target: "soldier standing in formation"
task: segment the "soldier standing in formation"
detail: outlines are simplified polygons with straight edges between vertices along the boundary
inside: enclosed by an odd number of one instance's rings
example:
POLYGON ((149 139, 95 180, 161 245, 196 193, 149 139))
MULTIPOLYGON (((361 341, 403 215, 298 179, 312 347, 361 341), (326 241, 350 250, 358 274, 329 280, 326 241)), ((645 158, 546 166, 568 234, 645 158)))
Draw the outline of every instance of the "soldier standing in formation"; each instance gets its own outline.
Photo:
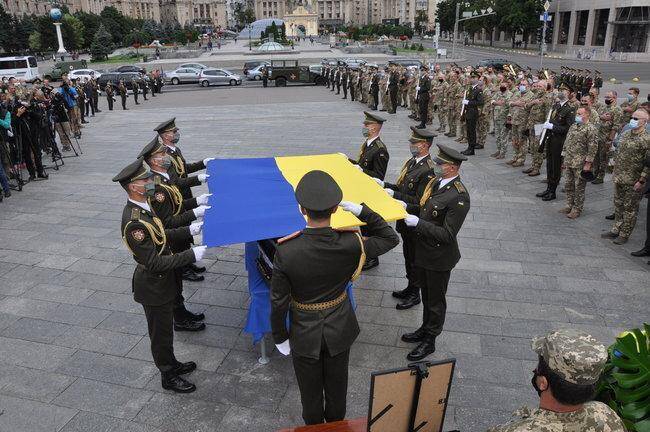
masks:
POLYGON ((506 123, 509 113, 509 103, 511 95, 507 81, 504 81, 499 84, 499 91, 495 93, 492 98, 492 102, 494 113, 494 123, 496 143, 496 152, 489 156, 499 159, 504 159, 507 153, 509 140, 509 130, 506 123))
POLYGON ((587 107, 581 107, 577 112, 575 118, 575 124, 571 126, 567 135, 562 153, 566 177, 565 182, 566 206, 559 211, 566 214, 568 218, 573 219, 579 217, 583 210, 586 184, 585 173, 591 173, 593 161, 597 151, 597 126, 590 121, 591 113, 587 107))
POLYGON ((118 92, 120 96, 121 100, 121 103, 123 110, 129 110, 126 106, 126 101, 128 96, 127 91, 127 89, 123 80, 120 80, 118 87, 118 92))
MULTIPOLYGON (((388 183, 376 178, 373 179, 391 196, 398 200, 404 201, 408 200, 407 196, 414 199, 423 196, 425 187, 434 176, 434 166, 429 153, 435 134, 425 129, 419 129, 411 127, 412 134, 409 140, 409 150, 413 157, 406 161, 395 184, 388 183)), ((416 239, 415 232, 406 226, 404 221, 398 220, 395 227, 402 237, 403 254, 408 285, 405 289, 393 292, 392 296, 401 301, 395 306, 398 310, 411 308, 421 302, 420 289, 417 285, 413 269, 415 257, 415 245, 416 239)))
POLYGON ((430 99, 431 82, 428 73, 428 67, 422 65, 421 71, 421 75, 419 79, 419 84, 416 88, 416 98, 418 106, 418 114, 420 123, 418 128, 426 128, 428 111, 429 97, 430 99))
POLYGON ((109 111, 113 111, 114 95, 114 89, 111 81, 109 81, 106 85, 105 89, 107 102, 109 110, 109 111))
POLYGON ((603 403, 593 401, 597 384, 603 372, 608 356, 606 347, 599 343, 590 335, 575 329, 564 329, 550 332, 546 335, 532 339, 532 349, 538 356, 537 366, 533 372, 532 385, 539 397, 539 407, 532 410, 528 408, 520 409, 515 415, 522 418, 509 423, 491 428, 487 432, 579 431, 602 432, 626 432, 622 421, 613 410, 603 403))
POLYGON ((472 74, 472 86, 466 94, 466 98, 462 100, 462 104, 465 108, 464 116, 466 120, 468 147, 462 154, 467 156, 475 154, 476 140, 476 133, 477 123, 479 116, 479 111, 484 105, 482 83, 479 79, 478 74, 472 74))
POLYGON ((554 104, 551 115, 550 121, 544 123, 543 128, 547 130, 544 140, 541 145, 545 146, 547 166, 547 189, 537 194, 543 201, 550 201, 556 199, 556 190, 561 177, 562 161, 562 152, 565 139, 570 127, 575 123, 575 111, 568 101, 569 95, 573 90, 568 84, 562 84, 559 89, 558 98, 558 102, 554 104))
POLYGON ((608 163, 608 156, 616 133, 623 125, 623 113, 620 107, 617 106, 617 93, 614 91, 610 91, 605 96, 604 106, 597 108, 597 110, 600 115, 600 121, 598 125, 598 148, 594 162, 594 173, 596 177, 592 182, 594 184, 603 184, 604 178, 608 163))
POLYGON ((460 253, 457 241, 457 235, 470 208, 470 197, 459 176, 460 165, 468 157, 448 147, 438 144, 439 151, 434 160, 435 164, 434 169, 436 176, 429 181, 421 196, 402 196, 406 201, 400 201, 409 213, 404 221, 406 226, 413 230, 415 237, 415 258, 413 264, 414 280, 422 295, 423 309, 423 321, 421 326, 413 332, 402 335, 402 341, 409 343, 419 343, 407 356, 408 361, 419 361, 435 351, 435 341, 442 331, 446 313, 446 295, 451 271, 460 259, 460 253))
POLYGON ((646 129, 649 116, 647 110, 639 109, 633 113, 629 122, 631 129, 623 133, 615 158, 613 180, 615 188, 614 195, 615 217, 614 223, 609 232, 602 235, 603 238, 612 238, 614 244, 623 244, 627 242, 636 222, 640 203, 650 171, 646 163, 650 150, 650 135, 646 129))
POLYGON ((392 65, 389 70, 388 78, 388 82, 387 84, 390 102, 388 112, 390 114, 395 114, 397 109, 398 104, 398 100, 399 82, 400 80, 396 65, 392 65))
POLYGON ((307 216, 307 229, 279 240, 274 259, 271 286, 271 323, 273 338, 280 352, 287 356, 292 351, 292 361, 301 397, 303 419, 307 425, 343 420, 345 416, 350 348, 360 331, 354 310, 348 297, 348 285, 359 276, 365 260, 375 258, 395 247, 399 240, 393 229, 377 214, 365 205, 342 201, 343 193, 330 175, 322 171, 309 171, 298 183, 295 194, 302 213, 307 216), (331 228, 331 216, 338 207, 353 214, 365 223, 366 233, 363 237, 357 231, 337 231, 331 228), (286 328, 289 317, 291 332, 286 328))
POLYGON ((161 373, 162 387, 176 392, 187 393, 195 391, 195 385, 187 381, 181 376, 196 369, 196 363, 192 362, 181 363, 175 358, 173 347, 173 313, 174 301, 178 287, 176 269, 200 260, 205 252, 206 246, 198 246, 173 255, 169 248, 168 241, 183 239, 189 240, 201 232, 202 222, 174 229, 165 229, 161 221, 152 211, 146 199, 154 196, 155 186, 150 172, 144 168, 141 158, 129 165, 113 178, 113 182, 119 182, 128 194, 128 200, 124 208, 121 225, 122 238, 137 264, 132 281, 132 287, 135 301, 142 304, 147 321, 152 355, 155 364, 161 373))
POLYGON ((131 85, 133 94, 134 100, 135 105, 139 105, 138 97, 139 91, 139 85, 135 77, 133 77, 131 81, 131 85))

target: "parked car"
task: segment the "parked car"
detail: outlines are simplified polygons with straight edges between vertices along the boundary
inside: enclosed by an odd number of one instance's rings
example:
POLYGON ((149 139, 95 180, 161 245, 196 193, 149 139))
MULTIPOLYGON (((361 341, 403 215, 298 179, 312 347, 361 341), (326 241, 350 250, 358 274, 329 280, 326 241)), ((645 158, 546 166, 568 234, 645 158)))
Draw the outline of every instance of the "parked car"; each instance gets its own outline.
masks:
POLYGON ((507 65, 512 65, 515 71, 522 70, 526 69, 513 62, 506 59, 498 58, 494 59, 484 59, 478 62, 475 67, 485 67, 483 68, 492 67, 496 71, 503 71, 506 64, 507 65))
POLYGON ((171 83, 172 85, 176 85, 184 83, 198 83, 201 69, 188 68, 181 67, 173 71, 164 73, 164 80, 171 83))
POLYGON ((319 64, 313 64, 309 66, 309 71, 313 73, 318 75, 322 75, 323 66, 319 64))
POLYGON ((249 80, 261 80, 262 78, 262 69, 267 66, 265 65, 259 65, 254 68, 247 71, 246 75, 246 79, 249 80))
POLYGON ((270 63, 266 61, 249 61, 244 63, 243 70, 243 74, 247 76, 248 71, 261 65, 270 65, 270 63))
POLYGON ((205 69, 209 69, 211 68, 207 66, 199 63, 186 63, 179 65, 178 68, 189 68, 201 70, 205 69))
POLYGON ((351 69, 357 69, 367 63, 366 61, 362 59, 349 58, 343 60, 344 64, 351 69))
POLYGON ((200 72, 199 83, 202 87, 206 87, 212 85, 227 84, 233 86, 239 85, 243 82, 240 76, 223 69, 205 69, 200 72))
POLYGON ((56 62, 52 68, 47 72, 43 74, 43 78, 51 81, 55 81, 60 79, 64 73, 68 73, 73 70, 87 68, 87 64, 86 60, 81 60, 77 61, 60 61, 56 62))
POLYGON ((99 78, 102 74, 99 72, 95 70, 91 69, 76 69, 69 72, 68 75, 70 79, 75 78, 88 80, 92 78, 99 78))
POLYGON ((134 65, 124 65, 114 69, 113 68, 113 72, 118 72, 122 73, 129 72, 137 72, 142 74, 146 74, 146 70, 144 68, 134 65))

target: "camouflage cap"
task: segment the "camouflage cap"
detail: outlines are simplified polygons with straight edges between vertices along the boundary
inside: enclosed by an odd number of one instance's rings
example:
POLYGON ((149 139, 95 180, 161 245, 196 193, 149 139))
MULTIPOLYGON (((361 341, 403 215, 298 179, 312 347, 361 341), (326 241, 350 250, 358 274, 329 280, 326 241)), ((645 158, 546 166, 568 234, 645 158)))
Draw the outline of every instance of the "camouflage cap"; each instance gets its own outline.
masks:
POLYGON ((532 339, 532 349, 545 360, 550 369, 568 382, 580 385, 591 385, 598 381, 608 357, 607 349, 589 334, 573 329, 564 329, 553 331, 544 336, 532 339))

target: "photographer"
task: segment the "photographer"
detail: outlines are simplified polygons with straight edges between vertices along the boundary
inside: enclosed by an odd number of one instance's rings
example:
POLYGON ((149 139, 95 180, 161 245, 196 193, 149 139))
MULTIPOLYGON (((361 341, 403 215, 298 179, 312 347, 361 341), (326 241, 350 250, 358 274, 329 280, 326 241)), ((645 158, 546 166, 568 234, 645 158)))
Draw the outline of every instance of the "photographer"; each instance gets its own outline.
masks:
POLYGON ((79 115, 78 114, 77 99, 78 95, 76 89, 69 84, 67 77, 64 77, 58 91, 63 96, 71 128, 76 138, 80 138, 81 136, 79 115))
POLYGON ((38 130, 40 126, 39 121, 38 107, 31 103, 24 100, 12 104, 12 126, 14 137, 18 146, 22 153, 23 160, 29 173, 29 180, 33 181, 36 177, 47 180, 48 176, 43 167, 41 156, 41 149, 39 141, 39 134, 38 130))
POLYGON ((68 112, 65 99, 62 93, 54 91, 51 103, 52 108, 51 111, 55 129, 59 136, 63 151, 71 151, 71 129, 68 112))
POLYGON ((0 201, 2 201, 3 197, 11 197, 11 192, 7 177, 5 173, 4 165, 11 166, 11 161, 9 157, 9 148, 7 145, 8 134, 7 133, 11 126, 11 113, 6 109, 5 102, 5 92, 0 93, 0 144, 3 150, 0 154, 0 184, 2 187, 4 193, 0 193, 0 201), (5 154, 7 159, 5 161, 5 154))

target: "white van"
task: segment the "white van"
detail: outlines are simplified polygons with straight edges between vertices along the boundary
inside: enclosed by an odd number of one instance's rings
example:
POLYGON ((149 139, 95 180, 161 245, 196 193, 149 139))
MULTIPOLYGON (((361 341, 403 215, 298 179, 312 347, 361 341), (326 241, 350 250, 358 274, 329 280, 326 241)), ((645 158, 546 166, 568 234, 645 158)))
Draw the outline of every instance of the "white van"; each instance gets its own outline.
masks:
POLYGON ((20 57, 0 57, 0 78, 10 78, 23 79, 27 82, 33 82, 41 79, 39 72, 36 58, 32 56, 22 56, 20 57))

